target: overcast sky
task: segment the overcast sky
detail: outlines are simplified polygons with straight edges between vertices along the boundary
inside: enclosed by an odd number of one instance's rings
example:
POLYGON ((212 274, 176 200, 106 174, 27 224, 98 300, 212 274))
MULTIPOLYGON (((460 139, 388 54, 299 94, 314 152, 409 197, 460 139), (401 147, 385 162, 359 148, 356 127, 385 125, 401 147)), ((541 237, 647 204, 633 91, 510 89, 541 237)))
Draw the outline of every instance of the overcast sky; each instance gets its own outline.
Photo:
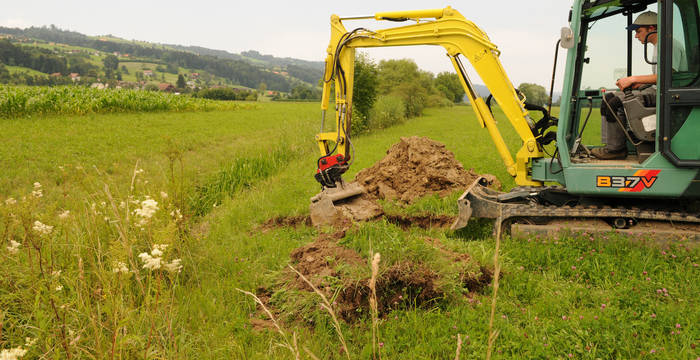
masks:
MULTIPOLYGON (((346 16, 372 15, 377 12, 453 7, 485 31, 502 52, 501 60, 512 81, 516 86, 523 82, 537 83, 549 88, 553 61, 554 47, 561 27, 566 26, 571 2, 564 0, 541 0, 529 1, 507 0, 495 1, 471 0, 452 2, 426 0, 344 1, 265 1, 237 0, 224 2, 208 0, 190 1, 170 0, 120 1, 80 0, 48 1, 5 1, 0 14, 0 25, 21 28, 54 24, 58 27, 90 35, 110 34, 123 38, 150 42, 200 46, 238 53, 249 49, 276 56, 322 61, 329 41, 329 19, 331 14, 346 16)), ((435 73, 454 70, 442 47, 420 47, 373 49, 367 51, 374 60, 393 58, 413 58, 422 69, 435 73)), ((347 29, 361 25, 375 30, 396 23, 378 22, 346 22, 347 29)), ((561 51, 557 83, 561 83, 564 55, 561 51)))

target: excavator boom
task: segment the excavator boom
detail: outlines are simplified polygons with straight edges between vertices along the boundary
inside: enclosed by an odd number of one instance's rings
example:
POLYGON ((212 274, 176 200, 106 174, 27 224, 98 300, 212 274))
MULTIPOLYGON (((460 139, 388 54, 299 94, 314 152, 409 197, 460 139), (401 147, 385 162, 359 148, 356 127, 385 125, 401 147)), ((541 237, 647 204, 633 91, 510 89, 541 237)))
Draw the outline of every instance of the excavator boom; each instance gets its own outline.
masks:
POLYGON ((372 18, 377 20, 404 21, 415 21, 415 24, 373 31, 361 28, 348 32, 341 21, 355 18, 341 18, 336 15, 331 16, 331 38, 327 51, 322 102, 322 110, 324 121, 330 101, 331 85, 335 84, 335 131, 321 132, 316 136, 322 156, 319 160, 319 170, 316 177, 326 187, 332 187, 352 161, 350 132, 352 117, 353 76, 355 49, 379 47, 422 45, 433 45, 443 47, 460 77, 464 89, 481 126, 486 128, 509 174, 515 177, 515 182, 522 186, 539 186, 543 183, 531 180, 529 167, 532 159, 543 157, 542 148, 538 142, 534 130, 535 126, 525 107, 525 99, 519 96, 509 79, 499 60, 500 53, 496 45, 492 43, 484 31, 450 7, 440 9, 376 13, 372 18), (475 90, 458 55, 466 58, 491 92, 522 141, 522 146, 517 152, 514 160, 484 100, 475 90))

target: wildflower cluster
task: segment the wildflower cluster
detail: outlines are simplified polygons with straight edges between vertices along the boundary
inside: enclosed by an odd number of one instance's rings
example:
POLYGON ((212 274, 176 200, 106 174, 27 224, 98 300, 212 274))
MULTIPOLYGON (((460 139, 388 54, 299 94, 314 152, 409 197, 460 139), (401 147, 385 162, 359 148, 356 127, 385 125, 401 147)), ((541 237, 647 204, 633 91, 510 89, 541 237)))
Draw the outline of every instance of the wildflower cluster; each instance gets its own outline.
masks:
POLYGON ((33 225, 32 229, 36 232, 41 235, 49 235, 53 229, 53 226, 46 225, 41 222, 37 220, 36 220, 33 225))
POLYGON ((0 360, 16 360, 22 358, 29 351, 23 347, 27 347, 31 347, 36 341, 36 339, 32 339, 28 337, 25 340, 25 345, 14 348, 0 350, 0 360))
POLYGON ((18 253, 19 250, 18 250, 21 245, 22 244, 11 239, 10 244, 11 245, 7 247, 9 253, 13 255, 18 253))
POLYGON ((134 214, 140 218, 137 225, 141 227, 145 226, 158 209, 158 202, 148 196, 145 197, 147 198, 139 203, 140 207, 134 210, 134 214))
POLYGON ((114 263, 113 270, 112 268, 113 273, 122 273, 126 274, 129 273, 129 270, 127 266, 124 262, 118 261, 114 263))
POLYGON ((154 271, 159 269, 162 267, 167 271, 173 273, 178 273, 182 270, 181 259, 175 259, 168 263, 163 261, 163 255, 168 245, 164 244, 155 244, 152 249, 150 253, 144 252, 138 255, 138 256, 144 264, 142 268, 154 271))
POLYGON ((42 187, 42 185, 38 182, 33 183, 34 189, 31 194, 34 197, 39 198, 43 196, 42 187))

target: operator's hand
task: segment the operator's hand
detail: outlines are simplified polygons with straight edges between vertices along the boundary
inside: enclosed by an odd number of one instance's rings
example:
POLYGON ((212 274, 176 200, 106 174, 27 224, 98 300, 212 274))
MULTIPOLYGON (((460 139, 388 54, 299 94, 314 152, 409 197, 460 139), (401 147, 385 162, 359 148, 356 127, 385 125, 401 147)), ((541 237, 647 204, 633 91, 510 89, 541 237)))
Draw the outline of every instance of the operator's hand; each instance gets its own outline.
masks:
POLYGON ((621 78, 617 80, 616 85, 621 90, 623 90, 630 87, 633 89, 637 89, 641 84, 635 83, 633 75, 629 77, 621 78))

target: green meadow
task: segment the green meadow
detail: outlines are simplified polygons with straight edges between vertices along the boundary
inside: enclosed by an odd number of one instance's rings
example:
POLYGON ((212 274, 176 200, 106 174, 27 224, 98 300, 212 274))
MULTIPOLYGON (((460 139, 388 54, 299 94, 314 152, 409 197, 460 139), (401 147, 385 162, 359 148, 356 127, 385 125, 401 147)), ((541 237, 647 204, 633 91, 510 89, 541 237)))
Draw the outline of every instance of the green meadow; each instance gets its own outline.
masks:
MULTIPOLYGON (((321 189, 313 178, 319 153, 313 139, 320 122, 319 103, 263 103, 174 108, 163 111, 84 111, 84 116, 57 109, 0 118, 3 141, 0 155, 0 231, 3 235, 0 258, 0 349, 23 347, 27 358, 288 359, 369 359, 374 354, 387 359, 486 359, 493 288, 490 281, 477 286, 466 284, 459 274, 485 275, 494 271, 495 240, 490 222, 476 221, 457 233, 440 228, 402 227, 386 219, 354 225, 337 239, 337 245, 357 251, 364 259, 357 267, 326 259, 334 271, 324 277, 331 310, 348 280, 370 278, 372 253, 381 253, 377 274, 380 279, 401 266, 418 267, 433 275, 438 296, 421 302, 415 287, 395 288, 397 300, 374 321, 368 309, 360 308, 336 327, 318 294, 291 286, 296 280, 287 265, 300 266, 289 258, 294 250, 336 230, 305 225, 266 226, 270 219, 308 216, 309 198, 321 189), (239 290, 251 292, 264 300, 277 322, 278 329, 252 297, 239 290), (461 256, 465 265, 457 265, 444 256, 461 256), (344 352, 338 331, 348 348, 344 352)), ((615 236, 561 233, 557 238, 502 239, 499 254, 501 273, 495 305, 493 359, 697 359, 700 355, 700 251, 680 243, 665 247, 615 236)), ((356 160, 346 179, 381 159, 402 136, 425 136, 444 144, 466 168, 496 175, 506 190, 514 186, 485 130, 480 128, 469 106, 426 109, 422 117, 355 137, 356 160)), ((457 214, 456 193, 444 198, 430 196, 406 207, 383 202, 386 212, 401 216, 457 214)), ((510 148, 516 149, 520 140, 496 108, 497 119, 510 148)), ((584 142, 598 143, 600 117, 594 112, 584 142)))

